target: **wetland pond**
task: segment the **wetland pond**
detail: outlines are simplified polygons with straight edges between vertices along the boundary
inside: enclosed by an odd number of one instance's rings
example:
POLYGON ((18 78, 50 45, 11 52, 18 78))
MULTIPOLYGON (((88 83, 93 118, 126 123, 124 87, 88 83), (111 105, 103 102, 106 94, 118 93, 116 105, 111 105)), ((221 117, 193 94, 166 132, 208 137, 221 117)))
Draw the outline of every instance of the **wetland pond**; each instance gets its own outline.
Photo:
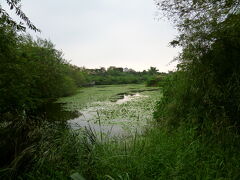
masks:
POLYGON ((122 137, 129 136, 136 133, 142 133, 147 126, 152 122, 152 115, 157 100, 161 95, 159 88, 147 87, 141 85, 117 85, 99 86, 83 88, 79 89, 78 93, 72 96, 59 99, 54 106, 58 106, 59 112, 56 118, 67 120, 69 127, 75 130, 83 129, 87 128, 97 134, 101 133, 113 137, 122 137))

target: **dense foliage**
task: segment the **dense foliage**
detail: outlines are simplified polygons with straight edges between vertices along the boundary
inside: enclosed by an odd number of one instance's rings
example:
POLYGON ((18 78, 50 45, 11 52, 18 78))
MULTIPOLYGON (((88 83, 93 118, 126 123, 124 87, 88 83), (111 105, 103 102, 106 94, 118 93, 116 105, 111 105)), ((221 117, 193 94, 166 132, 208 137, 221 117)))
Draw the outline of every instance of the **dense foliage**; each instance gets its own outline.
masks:
POLYGON ((4 24, 1 24, 0 29, 0 35, 1 49, 0 54, 1 58, 0 71, 0 113, 26 110, 35 108, 43 102, 50 99, 73 94, 77 86, 81 86, 84 81, 84 74, 79 70, 77 71, 64 60, 61 52, 55 49, 53 44, 49 41, 40 39, 34 40, 29 36, 19 35, 15 31, 4 24), (77 72, 79 76, 75 75, 77 72))
POLYGON ((4 19, 0 19, 0 135, 1 139, 0 144, 0 167, 8 167, 14 170, 22 168, 22 163, 29 161, 31 158, 25 157, 23 153, 31 154, 32 150, 31 148, 34 143, 38 141, 41 135, 38 131, 44 121, 42 115, 36 117, 37 109, 48 101, 56 98, 73 94, 75 91, 84 81, 85 74, 81 70, 69 65, 66 60, 63 59, 61 52, 55 49, 53 44, 49 41, 40 39, 34 40, 29 35, 19 35, 17 29, 7 24, 4 19))
MULTIPOLYGON (((136 72, 135 70, 126 68, 111 66, 109 68, 105 69, 106 68, 95 69, 91 69, 87 70, 89 74, 89 78, 91 79, 91 82, 97 85, 101 85, 120 84, 135 84, 144 83, 150 80, 156 76, 160 74, 158 71, 155 67, 150 67, 150 69, 142 71, 136 72)), ((166 73, 162 73, 161 74, 165 74, 166 73)))
MULTIPOLYGON (((155 117, 162 126, 174 133, 180 129, 185 128, 186 131, 191 130, 195 133, 194 137, 187 138, 193 142, 200 142, 195 147, 197 151, 194 153, 196 157, 193 160, 198 167, 199 160, 203 166, 199 169, 205 169, 209 173, 203 172, 197 175, 194 171, 194 175, 191 179, 196 179, 200 177, 204 179, 219 179, 223 178, 230 179, 239 179, 239 154, 240 140, 239 136, 240 90, 240 16, 239 12, 240 8, 239 1, 224 0, 216 1, 166 1, 156 1, 158 6, 169 18, 175 22, 180 34, 175 40, 170 43, 174 46, 180 46, 184 49, 179 57, 178 71, 173 73, 166 78, 166 82, 163 89, 164 95, 162 99, 158 103, 156 112, 154 113, 155 117), (211 165, 211 160, 215 161, 215 167, 211 165), (208 155, 214 152, 212 158, 208 155)), ((187 157, 190 152, 185 154, 187 157)))
POLYGON ((239 84, 240 74, 240 66, 239 62, 240 56, 240 14, 236 11, 240 9, 238 1, 208 1, 204 2, 192 1, 185 3, 182 1, 175 3, 164 1, 158 4, 164 11, 172 6, 173 11, 168 11, 172 15, 178 15, 180 20, 176 19, 180 30, 180 37, 171 43, 183 46, 183 51, 180 57, 179 71, 172 76, 172 81, 169 81, 167 91, 166 89, 165 97, 159 104, 159 110, 158 119, 160 120, 163 115, 171 119, 175 119, 175 125, 180 123, 181 121, 193 124, 204 129, 208 127, 221 134, 221 128, 230 126, 239 129, 239 106, 240 88, 239 84), (219 11, 212 12, 217 9, 219 11))

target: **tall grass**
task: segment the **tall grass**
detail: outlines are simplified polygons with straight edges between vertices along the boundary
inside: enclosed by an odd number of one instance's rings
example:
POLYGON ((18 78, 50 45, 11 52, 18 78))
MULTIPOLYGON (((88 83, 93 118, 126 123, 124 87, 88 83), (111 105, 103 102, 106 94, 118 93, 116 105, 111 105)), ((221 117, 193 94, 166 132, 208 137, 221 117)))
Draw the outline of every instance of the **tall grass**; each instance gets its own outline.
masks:
MULTIPOLYGON (((223 149, 221 145, 217 144, 207 144, 202 141, 201 137, 197 137, 194 129, 180 128, 174 132, 168 132, 161 128, 154 128, 150 130, 143 136, 134 137, 125 141, 107 141, 95 145, 91 152, 91 162, 90 166, 86 166, 90 169, 91 174, 82 174, 88 179, 192 179, 238 179, 240 174, 238 173, 240 162, 239 164, 240 156, 236 147, 228 147, 228 149, 223 149)), ((77 171, 80 172, 86 167, 83 167, 77 171)))
MULTIPOLYGON (((121 141, 115 139, 104 137, 106 139, 100 140, 93 131, 89 130, 82 132, 71 132, 60 129, 51 130, 46 133, 38 147, 38 152, 34 158, 34 163, 30 171, 24 173, 23 179, 68 179, 73 175, 72 177, 83 177, 87 179, 171 179, 239 179, 240 175, 239 171, 240 165, 240 156, 237 148, 233 146, 223 148, 221 143, 217 144, 213 144, 204 142, 202 137, 198 136, 195 129, 182 126, 175 131, 168 131, 164 128, 155 126, 154 128, 150 129, 142 136, 138 135, 121 141)), ((239 140, 239 137, 235 137, 231 140, 239 140)))

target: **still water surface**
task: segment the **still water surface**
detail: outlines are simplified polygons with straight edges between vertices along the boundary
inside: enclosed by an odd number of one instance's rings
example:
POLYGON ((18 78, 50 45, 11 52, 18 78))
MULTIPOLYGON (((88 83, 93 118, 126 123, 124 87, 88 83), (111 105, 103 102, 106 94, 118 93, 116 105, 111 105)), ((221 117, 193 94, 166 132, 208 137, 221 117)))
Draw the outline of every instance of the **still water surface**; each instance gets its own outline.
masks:
POLYGON ((63 121, 67 123, 71 129, 77 130, 86 128, 91 130, 97 134, 101 132, 110 136, 117 136, 119 137, 137 133, 142 133, 147 125, 152 121, 152 115, 156 102, 160 95, 159 90, 151 88, 145 89, 147 87, 141 87, 142 89, 134 86, 127 86, 129 91, 126 91, 126 88, 120 89, 121 91, 117 89, 113 90, 116 86, 97 87, 79 91, 80 93, 72 97, 63 98, 60 103, 56 103, 48 104, 43 108, 44 116, 49 119, 56 121, 63 121), (88 98, 84 105, 79 105, 79 103, 84 101, 84 99, 88 98), (106 94, 111 94, 111 98, 107 98, 106 94), (106 98, 94 98, 98 96, 106 98), (114 95, 115 92, 119 92, 114 95), (136 90, 140 89, 140 91, 136 90))

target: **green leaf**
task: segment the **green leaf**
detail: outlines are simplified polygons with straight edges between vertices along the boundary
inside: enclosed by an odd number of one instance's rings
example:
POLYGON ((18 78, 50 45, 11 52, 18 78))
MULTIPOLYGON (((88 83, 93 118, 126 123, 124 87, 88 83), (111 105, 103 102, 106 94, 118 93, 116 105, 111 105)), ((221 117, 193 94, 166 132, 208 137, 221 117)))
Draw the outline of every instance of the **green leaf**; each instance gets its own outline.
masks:
POLYGON ((85 180, 85 178, 78 173, 73 173, 70 177, 74 180, 85 180))

